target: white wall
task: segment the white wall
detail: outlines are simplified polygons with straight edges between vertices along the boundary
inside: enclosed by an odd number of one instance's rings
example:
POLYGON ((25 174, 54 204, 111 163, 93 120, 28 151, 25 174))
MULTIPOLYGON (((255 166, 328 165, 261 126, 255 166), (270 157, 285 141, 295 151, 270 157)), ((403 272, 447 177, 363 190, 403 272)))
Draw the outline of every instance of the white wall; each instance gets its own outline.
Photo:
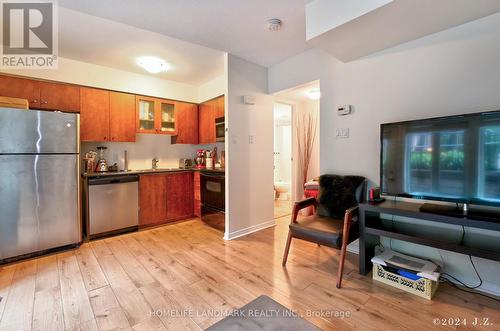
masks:
POLYGON ((106 67, 83 62, 60 57, 58 69, 31 70, 33 69, 1 70, 2 72, 12 74, 56 81, 77 84, 87 86, 114 90, 136 94, 140 94, 190 102, 198 102, 198 88, 197 86, 156 78, 151 76, 138 74, 106 67))
POLYGON ((225 238, 230 239, 270 226, 274 225, 273 212, 273 98, 267 94, 267 69, 229 54, 227 58, 226 69, 227 76, 226 115, 226 125, 228 129, 226 140, 226 176, 229 180, 226 185, 226 229, 225 238), (244 95, 254 96, 256 105, 246 105, 241 102, 244 95), (249 136, 253 136, 253 144, 249 144, 249 136))
MULTIPOLYGON (((379 127, 380 123, 490 110, 500 109, 500 13, 402 45, 350 63, 341 63, 322 51, 314 49, 305 52, 269 68, 269 89, 271 93, 319 79, 321 84, 320 165, 321 173, 361 174, 377 184, 379 175, 379 127), (334 109, 341 104, 353 104, 354 112, 351 116, 337 117, 334 109), (334 139, 335 128, 349 128, 351 137, 347 139, 334 139)), ((473 285, 476 279, 467 257, 458 254, 442 252, 443 258, 448 261, 447 268, 458 277, 473 285)), ((485 281, 482 289, 500 294, 500 263, 477 259, 478 269, 485 281)), ((467 239, 476 242, 485 242, 500 249, 499 233, 480 231, 467 239)), ((395 243, 400 250, 432 257, 438 256, 437 250, 395 243)), ((460 236, 462 228, 454 227, 456 237, 460 236)), ((451 232, 443 228, 443 233, 451 232)))
POLYGON ((222 75, 217 77, 199 86, 198 87, 198 104, 214 98, 215 97, 225 94, 226 86, 226 75, 222 75))

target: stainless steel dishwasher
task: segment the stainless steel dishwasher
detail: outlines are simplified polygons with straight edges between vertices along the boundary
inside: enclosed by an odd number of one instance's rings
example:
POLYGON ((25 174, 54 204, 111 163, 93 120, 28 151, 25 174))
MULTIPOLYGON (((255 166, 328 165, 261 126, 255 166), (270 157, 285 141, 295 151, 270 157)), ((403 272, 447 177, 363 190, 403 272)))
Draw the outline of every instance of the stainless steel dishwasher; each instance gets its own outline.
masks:
POLYGON ((88 182, 89 188, 88 193, 89 197, 88 212, 88 228, 90 239, 136 230, 138 228, 139 214, 138 187, 139 177, 135 175, 121 176, 112 176, 108 175, 97 178, 90 178, 88 182))

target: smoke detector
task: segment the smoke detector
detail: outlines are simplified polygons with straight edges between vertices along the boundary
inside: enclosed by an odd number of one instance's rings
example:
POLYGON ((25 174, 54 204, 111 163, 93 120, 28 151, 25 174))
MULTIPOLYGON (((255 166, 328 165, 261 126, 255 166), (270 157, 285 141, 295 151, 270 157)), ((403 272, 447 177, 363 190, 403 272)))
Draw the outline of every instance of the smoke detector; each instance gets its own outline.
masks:
POLYGON ((267 24, 268 30, 272 31, 272 32, 280 30, 282 26, 282 22, 279 18, 268 19, 267 24))

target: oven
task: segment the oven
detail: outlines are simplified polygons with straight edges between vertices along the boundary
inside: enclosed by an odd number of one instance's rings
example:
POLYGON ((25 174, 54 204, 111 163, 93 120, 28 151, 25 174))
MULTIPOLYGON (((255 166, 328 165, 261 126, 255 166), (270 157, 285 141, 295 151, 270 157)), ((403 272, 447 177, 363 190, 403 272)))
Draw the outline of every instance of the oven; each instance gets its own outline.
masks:
POLYGON ((225 119, 224 117, 220 117, 215 119, 215 123, 216 141, 219 142, 224 142, 225 140, 225 119))
POLYGON ((208 225, 219 230, 224 231, 225 225, 225 175, 223 172, 211 171, 201 171, 200 176, 201 202, 201 208, 202 220, 208 225))

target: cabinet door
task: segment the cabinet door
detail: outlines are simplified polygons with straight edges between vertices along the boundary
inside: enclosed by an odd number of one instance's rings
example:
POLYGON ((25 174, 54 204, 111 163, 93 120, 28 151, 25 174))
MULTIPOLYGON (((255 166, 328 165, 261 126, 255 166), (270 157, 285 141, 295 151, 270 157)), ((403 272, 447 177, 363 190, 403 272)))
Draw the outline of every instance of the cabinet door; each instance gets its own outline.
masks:
POLYGON ((80 87, 74 85, 46 82, 38 82, 40 87, 40 108, 45 109, 57 110, 71 112, 80 112, 80 87))
POLYGON ((215 133, 215 112, 214 105, 212 101, 208 101, 203 103, 199 105, 199 144, 205 144, 214 143, 216 142, 215 133))
POLYGON ((167 220, 167 193, 166 189, 167 185, 167 175, 141 175, 139 183, 140 205, 140 214, 139 226, 145 226, 159 224, 167 220))
POLYGON ((0 76, 0 96, 10 97, 15 98, 27 99, 29 103, 30 108, 40 108, 40 92, 38 82, 33 80, 19 78, 15 77, 5 76, 0 76))
POLYGON ((109 117, 110 127, 110 141, 123 142, 135 142, 136 138, 135 103, 135 95, 124 93, 114 92, 110 92, 110 113, 109 117))
POLYGON ((81 141, 92 142, 96 142, 109 141, 109 137, 110 119, 109 115, 110 111, 110 98, 109 91, 90 88, 80 88, 81 98, 80 137, 81 141))
POLYGON ((193 191, 194 201, 194 210, 193 212, 195 216, 200 217, 201 217, 201 193, 200 176, 200 172, 196 170, 193 174, 193 185, 194 193, 193 191))
POLYGON ((157 103, 155 98, 146 97, 142 96, 136 96, 137 122, 137 133, 156 133, 158 128, 157 121, 158 115, 157 103))
POLYGON ((181 102, 177 102, 175 106, 176 106, 177 118, 177 136, 174 136, 172 140, 173 143, 182 144, 198 144, 198 105, 194 104, 187 103, 181 102))
POLYGON ((157 99, 158 106, 159 110, 159 116, 157 121, 158 125, 157 129, 159 133, 163 134, 172 135, 177 135, 177 115, 176 106, 175 102, 169 100, 157 99))
POLYGON ((167 181, 166 185, 167 189, 167 219, 171 221, 176 220, 185 219, 193 216, 193 203, 194 199, 193 190, 193 172, 182 172, 180 173, 175 173, 167 174, 167 181))
POLYGON ((215 114, 215 118, 223 117, 225 116, 224 103, 224 96, 222 96, 215 99, 215 107, 216 109, 215 114))

